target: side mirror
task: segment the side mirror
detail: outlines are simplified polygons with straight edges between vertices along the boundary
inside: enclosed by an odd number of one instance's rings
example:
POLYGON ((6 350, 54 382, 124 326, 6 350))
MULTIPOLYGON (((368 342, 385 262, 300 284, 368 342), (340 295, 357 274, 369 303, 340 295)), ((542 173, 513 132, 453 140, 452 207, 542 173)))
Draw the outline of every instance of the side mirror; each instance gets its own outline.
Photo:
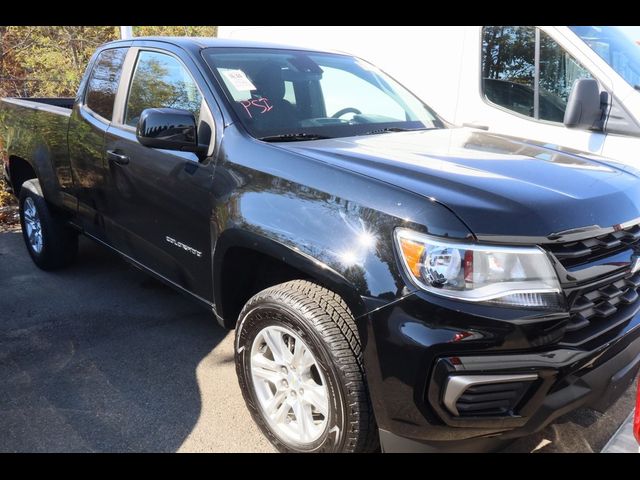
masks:
POLYGON ((563 123, 567 128, 578 128, 590 130, 602 129, 601 121, 602 117, 601 97, 598 84, 596 80, 589 78, 583 78, 575 81, 571 90, 565 111, 563 123))
POLYGON ((169 108, 151 108, 143 110, 137 123, 136 136, 139 142, 146 147, 171 150, 201 152, 202 148, 198 144, 196 120, 194 114, 189 111, 169 108))

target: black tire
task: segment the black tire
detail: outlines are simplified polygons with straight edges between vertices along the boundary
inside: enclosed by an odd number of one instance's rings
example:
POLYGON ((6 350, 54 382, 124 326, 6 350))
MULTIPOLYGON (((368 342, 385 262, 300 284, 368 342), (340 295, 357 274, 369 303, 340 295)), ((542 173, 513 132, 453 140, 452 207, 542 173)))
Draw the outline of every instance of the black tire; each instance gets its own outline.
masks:
POLYGON ((34 179, 25 182, 20 189, 19 202, 20 219, 24 240, 29 254, 36 265, 43 270, 52 270, 62 268, 72 263, 76 256, 78 248, 78 233, 66 224, 64 219, 54 213, 43 197, 41 188, 38 180, 34 179), (33 202, 40 221, 42 238, 42 248, 38 253, 29 240, 25 223, 25 203, 28 199, 33 202))
POLYGON ((369 452, 379 449, 378 433, 366 384, 360 339, 352 314, 343 299, 335 293, 309 281, 295 280, 263 290, 249 300, 240 314, 236 330, 235 359, 240 386, 247 406, 254 420, 268 439, 282 452, 369 452), (329 394, 329 411, 327 426, 318 440, 304 448, 288 443, 275 433, 263 415, 252 380, 250 358, 253 341, 261 330, 270 325, 288 328, 301 338, 316 359, 326 381, 329 394))

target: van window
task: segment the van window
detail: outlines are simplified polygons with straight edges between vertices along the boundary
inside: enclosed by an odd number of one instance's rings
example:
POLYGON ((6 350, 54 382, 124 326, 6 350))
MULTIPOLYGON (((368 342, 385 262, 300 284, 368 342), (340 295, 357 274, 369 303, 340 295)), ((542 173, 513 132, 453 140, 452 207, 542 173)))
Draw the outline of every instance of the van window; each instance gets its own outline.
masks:
POLYGON ((557 122, 562 122, 568 98, 574 81, 581 78, 591 78, 590 73, 574 59, 553 39, 541 30, 540 35, 540 72, 539 76, 540 86, 539 119, 557 122))
POLYGON ((567 101, 574 81, 580 78, 588 78, 592 76, 552 38, 540 30, 539 62, 536 66, 536 27, 485 26, 483 30, 482 57, 482 77, 483 93, 490 102, 520 114, 540 120, 559 122, 563 121, 567 101), (538 97, 537 111, 535 102, 536 88, 536 70, 539 70, 538 97))
POLYGON ((123 63, 127 52, 127 48, 116 48, 104 50, 100 53, 97 58, 88 81, 85 98, 85 106, 108 121, 111 121, 114 106, 114 102, 120 78, 123 63))
POLYGON ((640 49, 637 44, 622 31, 619 27, 607 26, 570 26, 569 28, 599 56, 632 86, 636 87, 640 85, 640 49))
POLYGON ((535 65, 535 28, 520 26, 488 26, 483 28, 482 80, 484 94, 489 101, 520 114, 534 117, 534 87, 535 65))
POLYGON ((173 108, 192 111, 198 120, 202 101, 202 97, 194 81, 186 69, 172 56, 156 52, 142 51, 139 55, 134 75, 131 84, 126 108, 125 123, 130 126, 135 126, 143 110, 150 108, 173 108))

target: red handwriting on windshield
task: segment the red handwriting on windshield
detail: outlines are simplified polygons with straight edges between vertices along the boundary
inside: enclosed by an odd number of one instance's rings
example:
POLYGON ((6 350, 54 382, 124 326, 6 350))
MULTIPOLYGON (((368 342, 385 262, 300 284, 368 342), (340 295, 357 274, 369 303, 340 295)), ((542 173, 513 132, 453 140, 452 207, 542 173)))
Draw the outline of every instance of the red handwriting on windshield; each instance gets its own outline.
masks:
POLYGON ((268 98, 263 97, 256 99, 251 99, 244 101, 240 102, 243 107, 250 118, 254 118, 252 113, 264 114, 272 110, 273 106, 270 104, 268 98))

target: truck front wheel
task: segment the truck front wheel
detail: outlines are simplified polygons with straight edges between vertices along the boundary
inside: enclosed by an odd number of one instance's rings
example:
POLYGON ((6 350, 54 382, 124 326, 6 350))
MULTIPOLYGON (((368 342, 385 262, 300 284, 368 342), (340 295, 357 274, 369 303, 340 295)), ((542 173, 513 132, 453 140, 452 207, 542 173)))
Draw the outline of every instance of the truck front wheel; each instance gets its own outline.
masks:
POLYGON ((378 445, 377 430, 365 381, 360 340, 353 317, 344 301, 337 294, 309 281, 295 280, 269 288, 257 294, 249 300, 240 314, 236 332, 235 355, 236 367, 243 396, 253 418, 270 441, 282 452, 363 452, 375 450, 378 445))
POLYGON ((19 200, 20 212, 20 218, 23 236, 27 249, 34 263, 43 270, 52 270, 66 266, 74 261, 78 247, 78 234, 65 224, 64 220, 53 213, 43 197, 41 188, 38 181, 34 179, 25 182, 21 187, 19 200))

